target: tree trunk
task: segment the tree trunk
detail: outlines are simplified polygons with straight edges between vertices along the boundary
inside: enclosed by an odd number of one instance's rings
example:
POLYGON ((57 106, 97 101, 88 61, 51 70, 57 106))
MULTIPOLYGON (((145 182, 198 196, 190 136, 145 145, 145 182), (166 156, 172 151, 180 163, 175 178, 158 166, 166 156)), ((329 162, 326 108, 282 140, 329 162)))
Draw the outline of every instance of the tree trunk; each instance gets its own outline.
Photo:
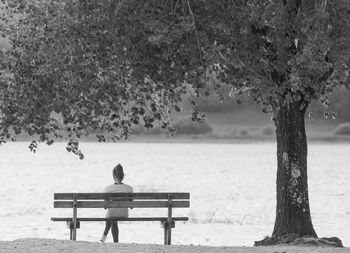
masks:
POLYGON ((301 108, 301 102, 294 102, 286 106, 281 107, 275 118, 277 143, 277 158, 278 162, 277 175, 277 204, 275 224, 272 236, 272 238, 278 238, 282 236, 293 234, 300 236, 310 236, 317 237, 312 224, 310 213, 308 192, 307 171, 307 142, 305 130, 305 115, 307 107, 301 108))

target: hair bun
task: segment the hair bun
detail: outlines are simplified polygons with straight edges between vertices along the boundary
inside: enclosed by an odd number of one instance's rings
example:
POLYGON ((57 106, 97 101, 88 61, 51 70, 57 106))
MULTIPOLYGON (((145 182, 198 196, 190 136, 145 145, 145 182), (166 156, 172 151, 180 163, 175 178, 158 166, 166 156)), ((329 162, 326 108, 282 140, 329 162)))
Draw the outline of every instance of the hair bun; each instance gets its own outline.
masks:
POLYGON ((124 176, 124 173, 123 168, 121 164, 118 164, 113 170, 113 176, 117 177, 119 180, 123 180, 124 176))

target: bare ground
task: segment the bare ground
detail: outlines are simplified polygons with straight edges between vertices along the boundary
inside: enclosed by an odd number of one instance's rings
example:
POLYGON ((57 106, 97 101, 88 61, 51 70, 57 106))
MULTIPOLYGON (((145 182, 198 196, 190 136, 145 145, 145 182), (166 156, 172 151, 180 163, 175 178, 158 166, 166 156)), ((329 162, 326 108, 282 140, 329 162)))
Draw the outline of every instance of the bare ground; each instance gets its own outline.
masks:
POLYGON ((92 242, 77 241, 79 242, 64 240, 44 239, 38 238, 30 239, 20 239, 12 241, 0 241, 0 253, 44 253, 48 252, 53 253, 105 253, 110 252, 127 253, 131 252, 136 253, 178 253, 182 252, 195 253, 247 253, 313 253, 317 252, 324 253, 350 253, 350 248, 319 247, 302 245, 298 246, 284 246, 286 245, 272 246, 246 247, 218 247, 196 246, 191 246, 173 245, 169 246, 150 244, 118 244, 108 243, 104 244, 92 242))

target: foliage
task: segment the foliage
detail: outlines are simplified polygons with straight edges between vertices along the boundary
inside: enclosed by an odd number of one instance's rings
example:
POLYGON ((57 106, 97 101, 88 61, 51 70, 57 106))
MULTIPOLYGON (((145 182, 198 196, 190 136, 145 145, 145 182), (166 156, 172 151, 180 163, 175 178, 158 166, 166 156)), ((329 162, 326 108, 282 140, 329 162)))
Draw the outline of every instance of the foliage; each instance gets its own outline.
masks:
POLYGON ((247 96, 242 95, 239 100, 234 99, 228 96, 230 95, 226 94, 223 94, 222 97, 219 94, 219 97, 217 94, 209 96, 204 96, 197 98, 199 110, 205 112, 205 113, 212 112, 230 112, 241 109, 246 108, 253 106, 256 106, 254 100, 247 96), (222 100, 221 98, 225 98, 222 100))
POLYGON ((8 43, 7 45, 6 41, 2 40, 1 36, 0 39, 0 50, 2 50, 8 48, 8 43))
POLYGON ((75 139, 88 134, 91 129, 109 133, 109 136, 98 136, 99 140, 126 138, 132 125, 138 125, 141 121, 146 128, 153 128, 155 120, 160 122, 162 128, 174 131, 171 121, 171 113, 181 111, 179 104, 184 93, 192 97, 193 119, 203 121, 205 116, 199 112, 197 97, 203 94, 215 93, 222 102, 228 95, 240 101, 240 95, 246 93, 263 106, 265 112, 276 113, 280 107, 295 101, 305 108, 312 99, 318 99, 326 109, 329 105, 328 95, 338 86, 349 86, 350 33, 349 0, 310 1, 292 0, 285 1, 255 0, 236 1, 222 0, 151 0, 147 1, 129 0, 68 0, 2 0, 1 9, 4 14, 0 21, 1 33, 11 42, 11 48, 3 52, 1 59, 1 132, 4 140, 22 132, 35 136, 38 141, 52 143, 52 138, 66 136, 71 143, 75 143, 75 139))
POLYGON ((329 109, 332 109, 329 111, 325 110, 324 108, 315 102, 313 102, 310 106, 309 110, 310 112, 310 116, 312 116, 312 118, 324 118, 337 119, 342 122, 349 121, 350 119, 350 110, 349 112, 350 104, 350 90, 348 90, 344 88, 340 88, 340 89, 335 90, 332 94, 329 99, 330 103, 329 109))
POLYGON ((344 122, 346 123, 342 123, 338 125, 334 131, 334 134, 337 135, 346 135, 350 136, 350 122, 344 122))
POLYGON ((244 137, 248 136, 248 130, 244 129, 240 131, 240 136, 244 137))
POLYGON ((175 127, 178 134, 192 134, 190 135, 206 134, 212 132, 212 127, 206 122, 196 122, 191 119, 184 119, 182 120, 181 120, 175 124, 175 127))
POLYGON ((264 126, 266 127, 262 128, 262 134, 265 136, 271 136, 275 134, 275 131, 273 127, 269 126, 264 126))
MULTIPOLYGON (((5 36, 11 41, 11 49, 5 52, 2 63, 2 89, 1 110, 3 117, 1 124, 4 137, 9 138, 24 131, 30 134, 39 136, 39 141, 52 142, 51 136, 59 138, 66 134, 71 143, 76 143, 75 139, 94 131, 110 132, 113 140, 128 136, 131 124, 137 125, 142 119, 146 128, 152 128, 155 120, 162 120, 162 128, 172 129, 170 123, 170 106, 173 101, 179 100, 175 87, 164 88, 150 79, 146 75, 140 76, 132 66, 132 59, 126 46, 131 44, 128 38, 116 40, 119 29, 116 24, 120 20, 116 18, 114 23, 109 21, 115 17, 118 5, 108 1, 101 1, 97 3, 93 1, 9 1, 4 11, 8 14, 3 24, 5 36)), ((96 135, 101 142, 107 139, 102 135, 96 135)), ((124 22, 124 29, 128 29, 129 23, 124 22)))

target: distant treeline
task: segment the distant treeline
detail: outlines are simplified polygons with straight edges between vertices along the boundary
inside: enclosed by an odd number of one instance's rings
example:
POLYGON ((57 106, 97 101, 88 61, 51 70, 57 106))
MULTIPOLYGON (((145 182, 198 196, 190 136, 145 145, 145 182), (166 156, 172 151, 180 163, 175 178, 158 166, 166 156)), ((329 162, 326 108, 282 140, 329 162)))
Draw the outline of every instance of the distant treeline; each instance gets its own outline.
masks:
MULTIPOLYGON (((245 96, 240 98, 239 103, 237 103, 237 99, 231 98, 228 96, 222 100, 217 97, 213 96, 206 97, 199 98, 199 106, 201 110, 205 112, 218 113, 226 113, 235 110, 240 110, 258 106, 252 98, 245 96)), ((341 122, 350 121, 350 90, 343 88, 334 91, 330 98, 331 104, 328 110, 330 114, 334 112, 337 114, 337 117, 341 122)), ((309 111, 313 116, 315 118, 320 118, 324 117, 325 111, 323 107, 316 101, 309 106, 309 111)), ((189 108, 189 104, 184 107, 189 108)))

